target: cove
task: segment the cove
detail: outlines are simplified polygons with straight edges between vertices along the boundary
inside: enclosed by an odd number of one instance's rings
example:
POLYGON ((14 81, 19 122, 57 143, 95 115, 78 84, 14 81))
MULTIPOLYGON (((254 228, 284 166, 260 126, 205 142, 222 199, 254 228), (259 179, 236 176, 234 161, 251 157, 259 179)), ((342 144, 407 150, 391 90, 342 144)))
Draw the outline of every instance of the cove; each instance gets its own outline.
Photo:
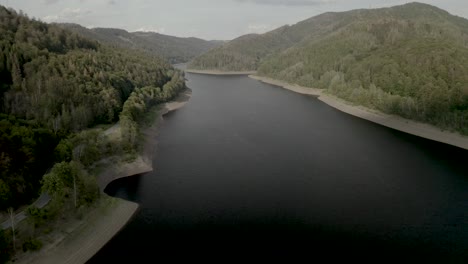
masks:
POLYGON ((187 74, 187 84, 192 90, 192 98, 184 107, 167 115, 158 136, 158 147, 153 160, 154 172, 111 182, 106 189, 107 194, 139 203, 141 208, 132 221, 88 263, 112 262, 121 263, 143 262, 143 260, 212 260, 222 262, 233 260, 287 260, 304 258, 311 261, 324 257, 329 259, 352 258, 381 261, 394 260, 464 261, 468 259, 468 174, 465 164, 468 159, 468 151, 403 133, 345 114, 311 97, 298 94, 242 76, 215 76, 187 74))

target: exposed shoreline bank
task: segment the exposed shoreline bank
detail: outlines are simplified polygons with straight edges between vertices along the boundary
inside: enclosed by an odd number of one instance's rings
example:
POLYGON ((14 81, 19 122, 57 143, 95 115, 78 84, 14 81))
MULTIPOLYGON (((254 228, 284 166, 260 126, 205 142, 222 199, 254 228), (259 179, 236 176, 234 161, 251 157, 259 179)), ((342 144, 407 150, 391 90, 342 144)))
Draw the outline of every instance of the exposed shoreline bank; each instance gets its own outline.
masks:
POLYGON ((183 107, 191 98, 192 92, 188 87, 186 90, 182 92, 179 96, 172 101, 165 103, 159 111, 149 127, 142 129, 143 139, 144 142, 142 152, 141 154, 137 156, 135 160, 129 163, 120 164, 119 166, 115 166, 109 167, 98 176, 98 184, 102 192, 103 192, 106 186, 111 182, 118 179, 153 171, 152 163, 154 151, 156 150, 157 144, 156 136, 161 126, 164 115, 183 107))
POLYGON ((143 139, 143 149, 141 154, 132 162, 107 167, 102 171, 98 177, 98 185, 103 196, 96 208, 92 209, 90 213, 85 216, 83 220, 71 224, 70 231, 59 240, 51 244, 45 246, 41 251, 28 254, 14 263, 68 263, 66 264, 85 263, 90 259, 119 232, 120 232, 135 215, 139 208, 137 203, 132 202, 121 199, 108 196, 104 192, 105 187, 111 182, 117 179, 133 176, 153 171, 152 159, 157 146, 157 142, 156 135, 163 122, 164 116, 168 113, 183 107, 191 98, 192 91, 188 88, 174 100, 163 105, 149 127, 142 129, 143 139))
POLYGON ((257 73, 256 71, 226 71, 208 70, 192 70, 186 69, 185 72, 190 73, 200 74, 213 75, 253 75, 257 73))
POLYGON ((346 101, 329 94, 323 93, 322 89, 310 88, 291 84, 266 77, 264 77, 253 75, 249 75, 250 78, 266 83, 281 87, 294 92, 302 94, 316 96, 319 100, 336 109, 346 113, 396 130, 424 138, 458 147, 468 150, 468 137, 460 134, 448 131, 444 131, 439 128, 428 124, 406 119, 398 116, 386 114, 379 111, 362 106, 353 105, 346 101))

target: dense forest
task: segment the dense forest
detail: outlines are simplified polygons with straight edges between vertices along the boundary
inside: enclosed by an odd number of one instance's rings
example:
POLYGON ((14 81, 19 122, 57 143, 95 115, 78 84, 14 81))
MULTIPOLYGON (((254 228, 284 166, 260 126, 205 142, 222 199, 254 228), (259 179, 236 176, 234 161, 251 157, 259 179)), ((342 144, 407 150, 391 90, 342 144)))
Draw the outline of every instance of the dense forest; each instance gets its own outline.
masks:
POLYGON ((346 19, 339 19, 338 14, 327 13, 298 23, 292 26, 287 25, 263 34, 251 34, 245 35, 230 41, 219 47, 215 48, 191 61, 188 66, 191 69, 205 70, 206 69, 212 69, 228 71, 251 71, 256 70, 267 57, 275 55, 304 40, 321 37, 346 24, 346 19))
POLYGON ((0 6, 0 98, 0 210, 4 211, 8 208, 30 203, 41 192, 41 185, 51 181, 43 180, 43 174, 54 175, 58 171, 75 171, 79 168, 84 169, 102 156, 115 151, 114 147, 91 128, 101 124, 110 124, 116 122, 134 108, 138 109, 169 100, 186 87, 183 75, 163 59, 136 51, 113 48, 89 39, 55 25, 51 25, 29 18, 25 15, 0 6), (139 102, 140 94, 149 94, 152 100, 139 102), (58 168, 53 165, 67 163, 58 168))
POLYGON ((63 28, 71 30, 80 35, 114 47, 139 50, 144 51, 150 54, 163 57, 171 63, 185 63, 198 56, 223 43, 222 41, 208 41, 193 37, 189 38, 185 38, 170 36, 152 32, 128 32, 122 29, 106 28, 97 28, 89 29, 76 24, 66 23, 56 24, 63 28))
POLYGON ((7 211, 12 212, 18 208, 29 204, 45 191, 52 199, 44 210, 30 205, 27 210, 29 227, 24 230, 0 230, 0 264, 5 261, 20 247, 25 251, 41 248, 41 241, 35 238, 38 228, 42 226, 42 232, 50 232, 50 227, 44 226, 45 221, 53 223, 59 216, 63 219, 70 215, 81 215, 84 207, 93 204, 100 196, 93 167, 101 160, 112 156, 125 158, 134 156, 139 147, 138 143, 140 120, 153 106, 172 99, 186 87, 183 73, 173 68, 166 60, 143 51, 112 47, 58 26, 44 23, 10 9, 0 6, 0 101, 0 217, 7 211), (122 135, 117 142, 106 135, 100 127, 113 124, 119 121, 122 135))
POLYGON ((258 70, 258 74, 308 87, 323 88, 328 92, 352 102, 408 118, 430 123, 446 129, 468 134, 468 54, 468 20, 451 15, 445 11, 426 4, 413 3, 395 7, 370 10, 357 10, 340 13, 327 13, 279 30, 256 36, 259 42, 268 42, 272 34, 282 34, 284 39, 301 39, 284 49, 279 45, 262 52, 249 49, 244 36, 195 59, 189 67, 197 69, 246 70, 258 70))

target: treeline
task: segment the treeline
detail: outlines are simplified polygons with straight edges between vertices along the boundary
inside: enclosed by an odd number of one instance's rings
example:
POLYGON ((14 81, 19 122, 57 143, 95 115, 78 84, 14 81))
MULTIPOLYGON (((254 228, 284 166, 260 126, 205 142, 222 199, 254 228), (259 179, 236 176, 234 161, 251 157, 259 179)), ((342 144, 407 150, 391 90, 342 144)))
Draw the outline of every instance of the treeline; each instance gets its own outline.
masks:
POLYGON ((63 28, 71 30, 80 35, 114 47, 129 49, 135 49, 147 52, 148 54, 160 56, 166 59, 171 63, 184 63, 189 61, 195 57, 208 51, 209 50, 222 44, 220 41, 208 41, 197 38, 183 38, 165 35, 153 32, 128 32, 122 29, 108 28, 97 28, 89 29, 76 24, 65 23, 57 25, 63 28))
POLYGON ((42 191, 47 193, 53 198, 46 208, 28 208, 27 229, 0 231, 0 263, 7 260, 10 255, 21 247, 23 251, 40 249, 41 242, 37 237, 50 231, 52 223, 71 217, 77 217, 98 198, 100 193, 93 173, 99 161, 109 157, 132 156, 135 152, 135 140, 138 134, 138 123, 141 116, 150 107, 173 98, 186 87, 184 76, 163 59, 133 50, 126 50, 106 46, 55 25, 51 25, 29 18, 24 14, 0 6, 0 108, 0 211, 13 211, 19 207, 31 203, 42 191), (129 126, 135 133, 129 144, 107 136, 99 126, 116 123, 120 118, 124 131, 129 126))
POLYGON ((463 21, 467 27, 461 28, 457 25, 461 22, 456 18, 457 23, 451 23, 453 17, 439 9, 429 9, 437 14, 438 19, 428 20, 431 16, 416 16, 421 11, 413 10, 413 20, 405 20, 385 17, 360 19, 344 29, 326 38, 298 47, 292 48, 277 56, 268 59, 259 68, 259 74, 283 80, 305 86, 325 89, 329 92, 349 101, 385 112, 416 120, 430 123, 445 129, 457 131, 468 135, 468 75, 464 74, 468 71, 468 21, 463 21))
POLYGON ((257 70, 258 74, 308 87, 321 88, 346 100, 380 110, 384 112, 433 124, 443 129, 454 130, 468 135, 468 54, 468 20, 454 16, 445 11, 426 4, 411 3, 394 7, 369 10, 356 10, 339 13, 326 13, 303 21, 289 27, 284 27, 262 35, 247 35, 234 40, 195 59, 189 67, 197 69, 234 70, 257 70), (267 42, 277 43, 269 46, 262 44, 267 42))
POLYGON ((185 78, 183 72, 176 70, 174 70, 172 79, 161 88, 152 86, 148 86, 135 89, 125 103, 122 111, 120 114, 120 127, 122 135, 122 140, 126 145, 127 148, 134 149, 136 148, 136 141, 139 134, 138 127, 139 129, 139 123, 144 115, 151 107, 161 103, 166 102, 172 99, 186 88, 185 83, 185 78))
POLYGON ((286 25, 263 34, 250 34, 242 36, 230 41, 219 47, 211 50, 192 60, 187 67, 188 69, 203 70, 244 71, 255 71, 262 65, 265 60, 282 52, 296 45, 300 45, 314 39, 323 37, 345 26, 350 23, 350 18, 355 11, 344 13, 326 13, 300 22, 290 26, 286 25))
POLYGON ((232 71, 251 71, 256 70, 259 64, 259 59, 248 56, 238 52, 233 52, 224 50, 221 48, 216 48, 208 53, 202 55, 198 57, 191 61, 189 65, 189 69, 202 70, 209 70, 232 71))
POLYGON ((273 31, 261 35, 253 34, 242 36, 227 43, 222 46, 215 48, 191 61, 188 66, 189 69, 204 70, 240 71, 252 71, 257 69, 263 59, 269 55, 282 50, 294 44, 294 39, 301 39, 298 37, 290 36, 288 31, 290 28, 286 26, 273 31))
POLYGON ((59 137, 49 129, 43 128, 33 121, 17 119, 13 115, 0 114, 0 210, 3 211, 10 207, 16 207, 28 203, 33 199, 37 197, 42 175, 47 171, 55 159, 54 154, 54 148, 60 141, 59 137))
MULTIPOLYGON (((85 130, 100 124, 109 124, 117 121, 126 101, 137 87, 163 87, 176 77, 173 68, 162 59, 133 51, 116 49, 98 43, 56 26, 32 19, 23 14, 0 6, 0 97, 0 211, 10 207, 16 208, 21 205, 31 202, 40 192, 42 176, 48 171, 54 171, 53 164, 64 162, 79 162, 85 168, 98 159, 116 150, 103 139, 98 140, 85 130)), ((166 91, 173 96, 172 91, 166 91)))

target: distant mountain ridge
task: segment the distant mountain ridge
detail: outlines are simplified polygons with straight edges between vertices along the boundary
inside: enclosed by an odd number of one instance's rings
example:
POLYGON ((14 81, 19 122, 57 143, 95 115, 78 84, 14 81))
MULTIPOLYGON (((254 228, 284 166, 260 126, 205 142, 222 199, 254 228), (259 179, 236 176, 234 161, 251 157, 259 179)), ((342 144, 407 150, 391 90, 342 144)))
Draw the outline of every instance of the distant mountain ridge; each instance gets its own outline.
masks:
POLYGON ((212 69, 230 71, 249 71, 256 70, 261 64, 262 60, 271 55, 279 53, 305 40, 323 36, 343 26, 347 23, 346 18, 341 19, 339 13, 327 13, 299 22, 293 26, 286 25, 266 33, 262 34, 252 34, 244 35, 230 41, 219 47, 213 49, 209 52, 194 59, 189 65, 190 68, 199 70, 212 69))
POLYGON ((95 28, 89 29, 77 24, 67 23, 60 23, 59 26, 73 31, 81 35, 115 47, 137 49, 162 57, 174 64, 187 62, 195 57, 200 55, 219 45, 223 44, 223 41, 208 41, 194 37, 186 38, 177 37, 151 32, 129 32, 123 29, 109 28, 95 28))
POLYGON ((196 58, 188 65, 188 69, 228 71, 257 71, 258 75, 272 78, 303 86, 326 89, 327 92, 354 103, 411 119, 433 124, 443 129, 455 130, 463 134, 468 134, 468 65, 468 20, 460 17, 454 16, 443 10, 427 4, 410 3, 389 8, 352 10, 347 12, 327 13, 308 19, 291 26, 285 26, 264 34, 242 36, 208 52, 196 58))
POLYGON ((344 12, 328 12, 302 21, 290 26, 286 25, 263 34, 249 34, 241 36, 196 58, 190 63, 189 67, 193 69, 204 70, 246 71, 257 70, 263 60, 270 55, 278 54, 287 49, 304 43, 317 41, 332 34, 349 27, 359 21, 364 21, 381 20, 386 18, 395 20, 400 19, 407 20, 428 19, 426 24, 432 24, 445 18, 450 18, 451 22, 466 29, 466 20, 462 18, 450 15, 448 12, 430 5, 418 3, 410 3, 403 5, 389 8, 369 9, 360 9, 344 12), (430 20, 436 18, 436 22, 430 20))

